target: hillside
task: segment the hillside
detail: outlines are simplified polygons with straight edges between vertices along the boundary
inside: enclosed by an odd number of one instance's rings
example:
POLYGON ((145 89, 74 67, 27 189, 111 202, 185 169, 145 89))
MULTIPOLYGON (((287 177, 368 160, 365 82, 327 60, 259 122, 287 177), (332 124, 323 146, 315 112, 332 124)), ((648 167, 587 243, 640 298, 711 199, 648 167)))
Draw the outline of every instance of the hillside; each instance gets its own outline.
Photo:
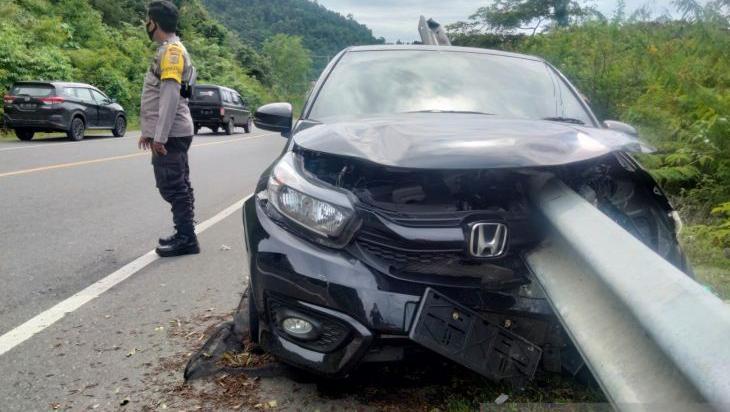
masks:
POLYGON ((376 39, 370 29, 351 18, 343 16, 309 0, 203 0, 210 11, 228 27, 237 32, 242 40, 258 48, 269 38, 278 33, 301 36, 305 47, 312 52, 315 70, 323 68, 327 61, 342 49, 352 45, 376 44, 384 42, 382 38, 376 39))
MULTIPOLYGON (((102 0, 3 0, 0 4, 0 73, 0 93, 4 93, 13 81, 34 79, 79 81, 92 84, 104 90, 123 105, 132 116, 138 112, 142 80, 153 53, 153 44, 148 40, 141 22, 144 18, 146 0, 124 0, 117 2, 102 0)), ((181 24, 181 34, 198 68, 200 81, 219 83, 234 87, 255 104, 270 99, 270 80, 267 75, 265 59, 210 16, 199 0, 179 0, 183 17, 181 24)))

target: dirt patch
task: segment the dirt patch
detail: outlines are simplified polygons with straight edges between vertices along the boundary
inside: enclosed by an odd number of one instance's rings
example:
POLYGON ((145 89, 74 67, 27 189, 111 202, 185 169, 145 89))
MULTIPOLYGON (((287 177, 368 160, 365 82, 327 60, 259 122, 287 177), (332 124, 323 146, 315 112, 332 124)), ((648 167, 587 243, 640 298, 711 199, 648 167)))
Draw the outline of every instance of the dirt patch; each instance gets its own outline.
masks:
POLYGON ((221 368, 231 369, 261 368, 272 365, 276 362, 275 358, 270 354, 260 351, 250 340, 246 339, 244 342, 243 350, 240 352, 225 352, 218 363, 221 368))
MULTIPOLYGON (((208 411, 254 409, 266 409, 272 407, 267 403, 261 403, 257 394, 260 378, 250 378, 243 374, 222 373, 205 380, 186 383, 183 378, 183 372, 190 358, 201 349, 206 342, 218 329, 218 325, 231 319, 231 315, 208 312, 186 319, 176 319, 171 321, 167 329, 167 335, 171 344, 185 349, 172 356, 160 358, 145 376, 144 382, 146 389, 141 396, 143 400, 142 410, 148 411, 169 409, 174 410, 199 410, 208 411)), ((256 358, 254 354, 233 353, 230 359, 243 361, 245 356, 248 363, 263 364, 264 360, 256 358)))
POLYGON ((211 381, 200 381, 193 383, 179 383, 164 387, 159 399, 147 402, 141 409, 145 411, 154 411, 163 409, 182 410, 199 410, 210 411, 251 409, 258 407, 260 403, 256 394, 258 385, 258 379, 250 379, 242 375, 224 375, 215 378, 211 381))

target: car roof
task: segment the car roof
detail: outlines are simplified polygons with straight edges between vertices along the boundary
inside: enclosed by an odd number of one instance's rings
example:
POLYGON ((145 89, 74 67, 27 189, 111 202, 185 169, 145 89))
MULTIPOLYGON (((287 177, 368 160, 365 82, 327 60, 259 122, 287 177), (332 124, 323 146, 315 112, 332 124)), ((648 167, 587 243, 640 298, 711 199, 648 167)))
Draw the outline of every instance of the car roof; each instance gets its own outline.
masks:
POLYGON ((53 81, 18 81, 13 84, 14 85, 31 84, 35 84, 50 85, 58 87, 85 87, 94 89, 98 89, 96 87, 88 84, 71 82, 53 81))
POLYGON ((346 52, 381 51, 397 51, 402 50, 425 51, 455 52, 466 53, 473 53, 494 55, 532 60, 544 62, 542 58, 535 56, 524 54, 508 52, 499 50, 467 47, 451 46, 419 45, 372 45, 368 46, 355 46, 345 49, 346 52))
POLYGON ((239 92, 234 89, 223 86, 210 84, 198 84, 194 87, 201 87, 214 88, 221 89, 234 92, 238 94, 238 93, 239 92))
POLYGON ((88 84, 71 82, 49 82, 56 86, 63 87, 85 87, 94 89, 98 89, 96 87, 88 84))

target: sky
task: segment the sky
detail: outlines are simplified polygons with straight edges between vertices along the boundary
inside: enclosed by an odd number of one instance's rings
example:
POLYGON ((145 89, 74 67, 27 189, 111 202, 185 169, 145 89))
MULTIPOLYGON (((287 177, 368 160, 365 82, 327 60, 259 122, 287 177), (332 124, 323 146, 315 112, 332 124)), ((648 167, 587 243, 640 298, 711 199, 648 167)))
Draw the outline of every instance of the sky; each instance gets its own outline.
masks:
MULTIPOLYGON (((353 14, 356 20, 372 29, 375 37, 384 37, 389 43, 397 40, 410 41, 418 39, 417 26, 419 16, 423 15, 427 18, 431 17, 444 25, 467 19, 471 15, 480 7, 487 5, 489 1, 475 0, 317 0, 320 4, 343 15, 353 14)), ((673 10, 670 0, 625 0, 628 15, 646 3, 659 15, 666 10, 673 10)), ((593 0, 593 4, 604 14, 610 16, 616 8, 617 0, 593 0)))

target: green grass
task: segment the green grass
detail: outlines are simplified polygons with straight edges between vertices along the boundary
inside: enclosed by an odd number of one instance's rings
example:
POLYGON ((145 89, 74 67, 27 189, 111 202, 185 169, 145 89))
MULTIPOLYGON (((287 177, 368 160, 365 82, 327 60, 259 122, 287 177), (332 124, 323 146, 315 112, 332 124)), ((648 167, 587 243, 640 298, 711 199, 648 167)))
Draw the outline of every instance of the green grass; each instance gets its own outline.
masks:
POLYGON ((704 285, 723 300, 730 301, 730 268, 713 266, 698 265, 694 267, 697 281, 704 285))
MULTIPOLYGON (((55 132, 53 133, 36 133, 33 138, 32 141, 51 139, 56 139, 65 137, 65 133, 61 132, 55 132)), ((19 141, 12 130, 0 130, 0 142, 4 142, 19 141)), ((88 130, 86 133, 87 136, 111 135, 110 131, 106 130, 88 130)), ((127 132, 135 131, 139 131, 139 122, 135 119, 130 119, 127 129, 127 132)))
POLYGON ((683 249, 687 254, 695 272, 697 281, 704 285, 723 300, 730 300, 730 261, 725 250, 712 238, 712 233, 707 226, 701 225, 685 227, 680 235, 680 239, 683 249))

